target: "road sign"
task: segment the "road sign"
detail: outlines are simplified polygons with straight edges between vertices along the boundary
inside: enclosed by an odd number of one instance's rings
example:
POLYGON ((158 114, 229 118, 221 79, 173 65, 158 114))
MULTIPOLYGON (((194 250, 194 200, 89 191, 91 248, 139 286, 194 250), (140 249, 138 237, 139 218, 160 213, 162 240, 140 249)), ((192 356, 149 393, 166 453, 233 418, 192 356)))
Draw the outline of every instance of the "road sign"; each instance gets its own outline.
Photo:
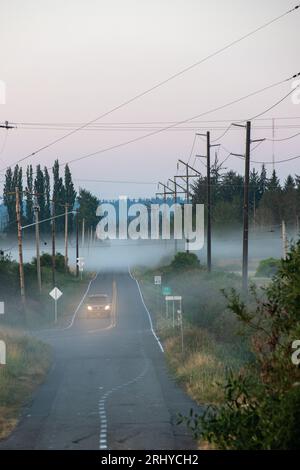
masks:
POLYGON ((170 287, 166 286, 163 286, 162 289, 162 294, 165 296, 171 295, 172 292, 170 287))
POLYGON ((180 296, 167 296, 165 297, 166 301, 181 301, 182 299, 182 297, 180 296))
POLYGON ((85 262, 83 257, 79 257, 78 259, 77 257, 77 266, 78 266, 80 271, 83 271, 84 266, 85 262))
POLYGON ((57 321, 57 302, 59 298, 63 295, 61 291, 56 287, 54 287, 52 291, 48 294, 54 299, 54 318, 55 324, 57 321))
POLYGON ((62 293, 56 286, 49 294, 54 300, 58 300, 62 295, 62 293))
POLYGON ((154 284, 157 285, 161 285, 161 276, 159 275, 155 276, 154 277, 154 284))

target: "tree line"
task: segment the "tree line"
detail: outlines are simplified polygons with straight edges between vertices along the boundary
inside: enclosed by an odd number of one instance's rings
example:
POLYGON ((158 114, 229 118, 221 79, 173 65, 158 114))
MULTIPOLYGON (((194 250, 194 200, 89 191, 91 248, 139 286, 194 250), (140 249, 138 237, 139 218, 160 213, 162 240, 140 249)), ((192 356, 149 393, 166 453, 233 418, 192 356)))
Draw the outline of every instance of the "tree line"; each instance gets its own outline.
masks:
MULTIPOLYGON (((296 176, 288 175, 282 185, 274 169, 269 178, 264 164, 259 172, 254 169, 250 173, 249 192, 249 217, 251 225, 258 228, 268 227, 273 228, 280 225, 283 220, 291 226, 299 228, 300 206, 300 176, 296 176)), ((243 216, 244 177, 236 172, 231 170, 223 173, 217 159, 212 167, 211 184, 211 201, 212 219, 216 228, 233 227, 237 227, 242 224, 243 216)), ((206 176, 200 176, 193 186, 193 203, 206 204, 206 176)))
MULTIPOLYGON (((51 178, 47 167, 42 168, 40 164, 37 165, 34 172, 32 165, 28 165, 25 173, 20 165, 16 165, 13 169, 9 167, 6 172, 3 194, 3 198, 4 204, 7 210, 7 219, 6 232, 16 234, 16 195, 15 191, 17 186, 19 191, 21 218, 22 225, 31 224, 35 222, 35 216, 34 211, 36 205, 39 211, 39 220, 47 220, 40 225, 40 231, 45 234, 50 233, 51 227, 51 217, 64 214, 66 205, 69 211, 73 211, 77 204, 79 208, 79 223, 84 217, 86 228, 95 227, 97 223, 96 212, 98 204, 98 199, 85 189, 79 189, 78 195, 75 189, 70 169, 67 163, 64 167, 63 175, 60 174, 60 165, 57 159, 52 168, 52 177, 51 178)), ((64 232, 65 222, 64 216, 56 218, 56 231, 58 234, 64 232)), ((68 228, 71 233, 74 229, 74 214, 68 214, 68 228)), ((28 228, 26 233, 34 231, 34 226, 28 228)))

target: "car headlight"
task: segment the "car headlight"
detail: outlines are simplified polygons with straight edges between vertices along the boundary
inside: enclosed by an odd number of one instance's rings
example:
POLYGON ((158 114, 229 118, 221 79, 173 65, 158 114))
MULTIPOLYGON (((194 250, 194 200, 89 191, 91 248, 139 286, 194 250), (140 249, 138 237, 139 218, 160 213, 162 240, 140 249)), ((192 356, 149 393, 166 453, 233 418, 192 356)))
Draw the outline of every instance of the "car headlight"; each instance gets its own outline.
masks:
POLYGON ((110 309, 110 305, 106 305, 105 308, 105 310, 109 310, 110 309))
POLYGON ((88 305, 90 306, 87 307, 90 312, 92 310, 92 306, 88 305))

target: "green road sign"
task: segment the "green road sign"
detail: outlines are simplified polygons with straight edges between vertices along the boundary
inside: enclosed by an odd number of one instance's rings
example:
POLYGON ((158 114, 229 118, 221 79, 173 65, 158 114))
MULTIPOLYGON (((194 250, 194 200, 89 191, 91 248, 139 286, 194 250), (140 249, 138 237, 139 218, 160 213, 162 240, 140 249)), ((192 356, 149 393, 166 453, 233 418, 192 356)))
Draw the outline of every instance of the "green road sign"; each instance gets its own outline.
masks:
POLYGON ((172 291, 170 287, 164 286, 162 288, 162 295, 166 296, 171 295, 172 291))

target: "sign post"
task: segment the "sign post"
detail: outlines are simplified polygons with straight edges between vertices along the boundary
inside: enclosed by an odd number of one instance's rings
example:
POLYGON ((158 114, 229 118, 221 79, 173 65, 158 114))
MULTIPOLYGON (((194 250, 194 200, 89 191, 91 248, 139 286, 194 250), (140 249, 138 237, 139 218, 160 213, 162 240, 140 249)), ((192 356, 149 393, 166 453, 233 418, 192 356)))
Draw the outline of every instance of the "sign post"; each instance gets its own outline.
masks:
MULTIPOLYGON (((0 340, 0 366, 6 364, 6 343, 2 340, 0 340)), ((0 301, 0 314, 3 314, 4 316, 5 310, 5 306, 4 301, 0 301)))
POLYGON ((84 263, 84 258, 82 257, 78 257, 77 260, 77 265, 79 269, 80 273, 81 280, 82 280, 84 267, 85 261, 84 263))
POLYGON ((57 303, 58 299, 62 296, 62 292, 56 287, 53 287, 55 288, 48 294, 54 299, 54 320, 56 324, 57 322, 57 303))
POLYGON ((173 302, 172 303, 172 319, 173 329, 175 326, 175 302, 178 301, 179 303, 180 309, 180 313, 182 309, 182 297, 180 296, 172 296, 168 295, 165 297, 167 310, 168 313, 168 306, 167 308, 168 302, 169 301, 173 302))
POLYGON ((166 295, 167 296, 171 295, 171 288, 167 286, 163 286, 162 289, 162 294, 165 298, 166 314, 166 318, 168 318, 168 303, 166 299, 166 295))
POLYGON ((161 275, 155 275, 154 278, 154 285, 157 286, 157 296, 156 294, 157 301, 156 299, 157 307, 157 312, 160 313, 160 288, 162 280, 162 279, 161 275))

